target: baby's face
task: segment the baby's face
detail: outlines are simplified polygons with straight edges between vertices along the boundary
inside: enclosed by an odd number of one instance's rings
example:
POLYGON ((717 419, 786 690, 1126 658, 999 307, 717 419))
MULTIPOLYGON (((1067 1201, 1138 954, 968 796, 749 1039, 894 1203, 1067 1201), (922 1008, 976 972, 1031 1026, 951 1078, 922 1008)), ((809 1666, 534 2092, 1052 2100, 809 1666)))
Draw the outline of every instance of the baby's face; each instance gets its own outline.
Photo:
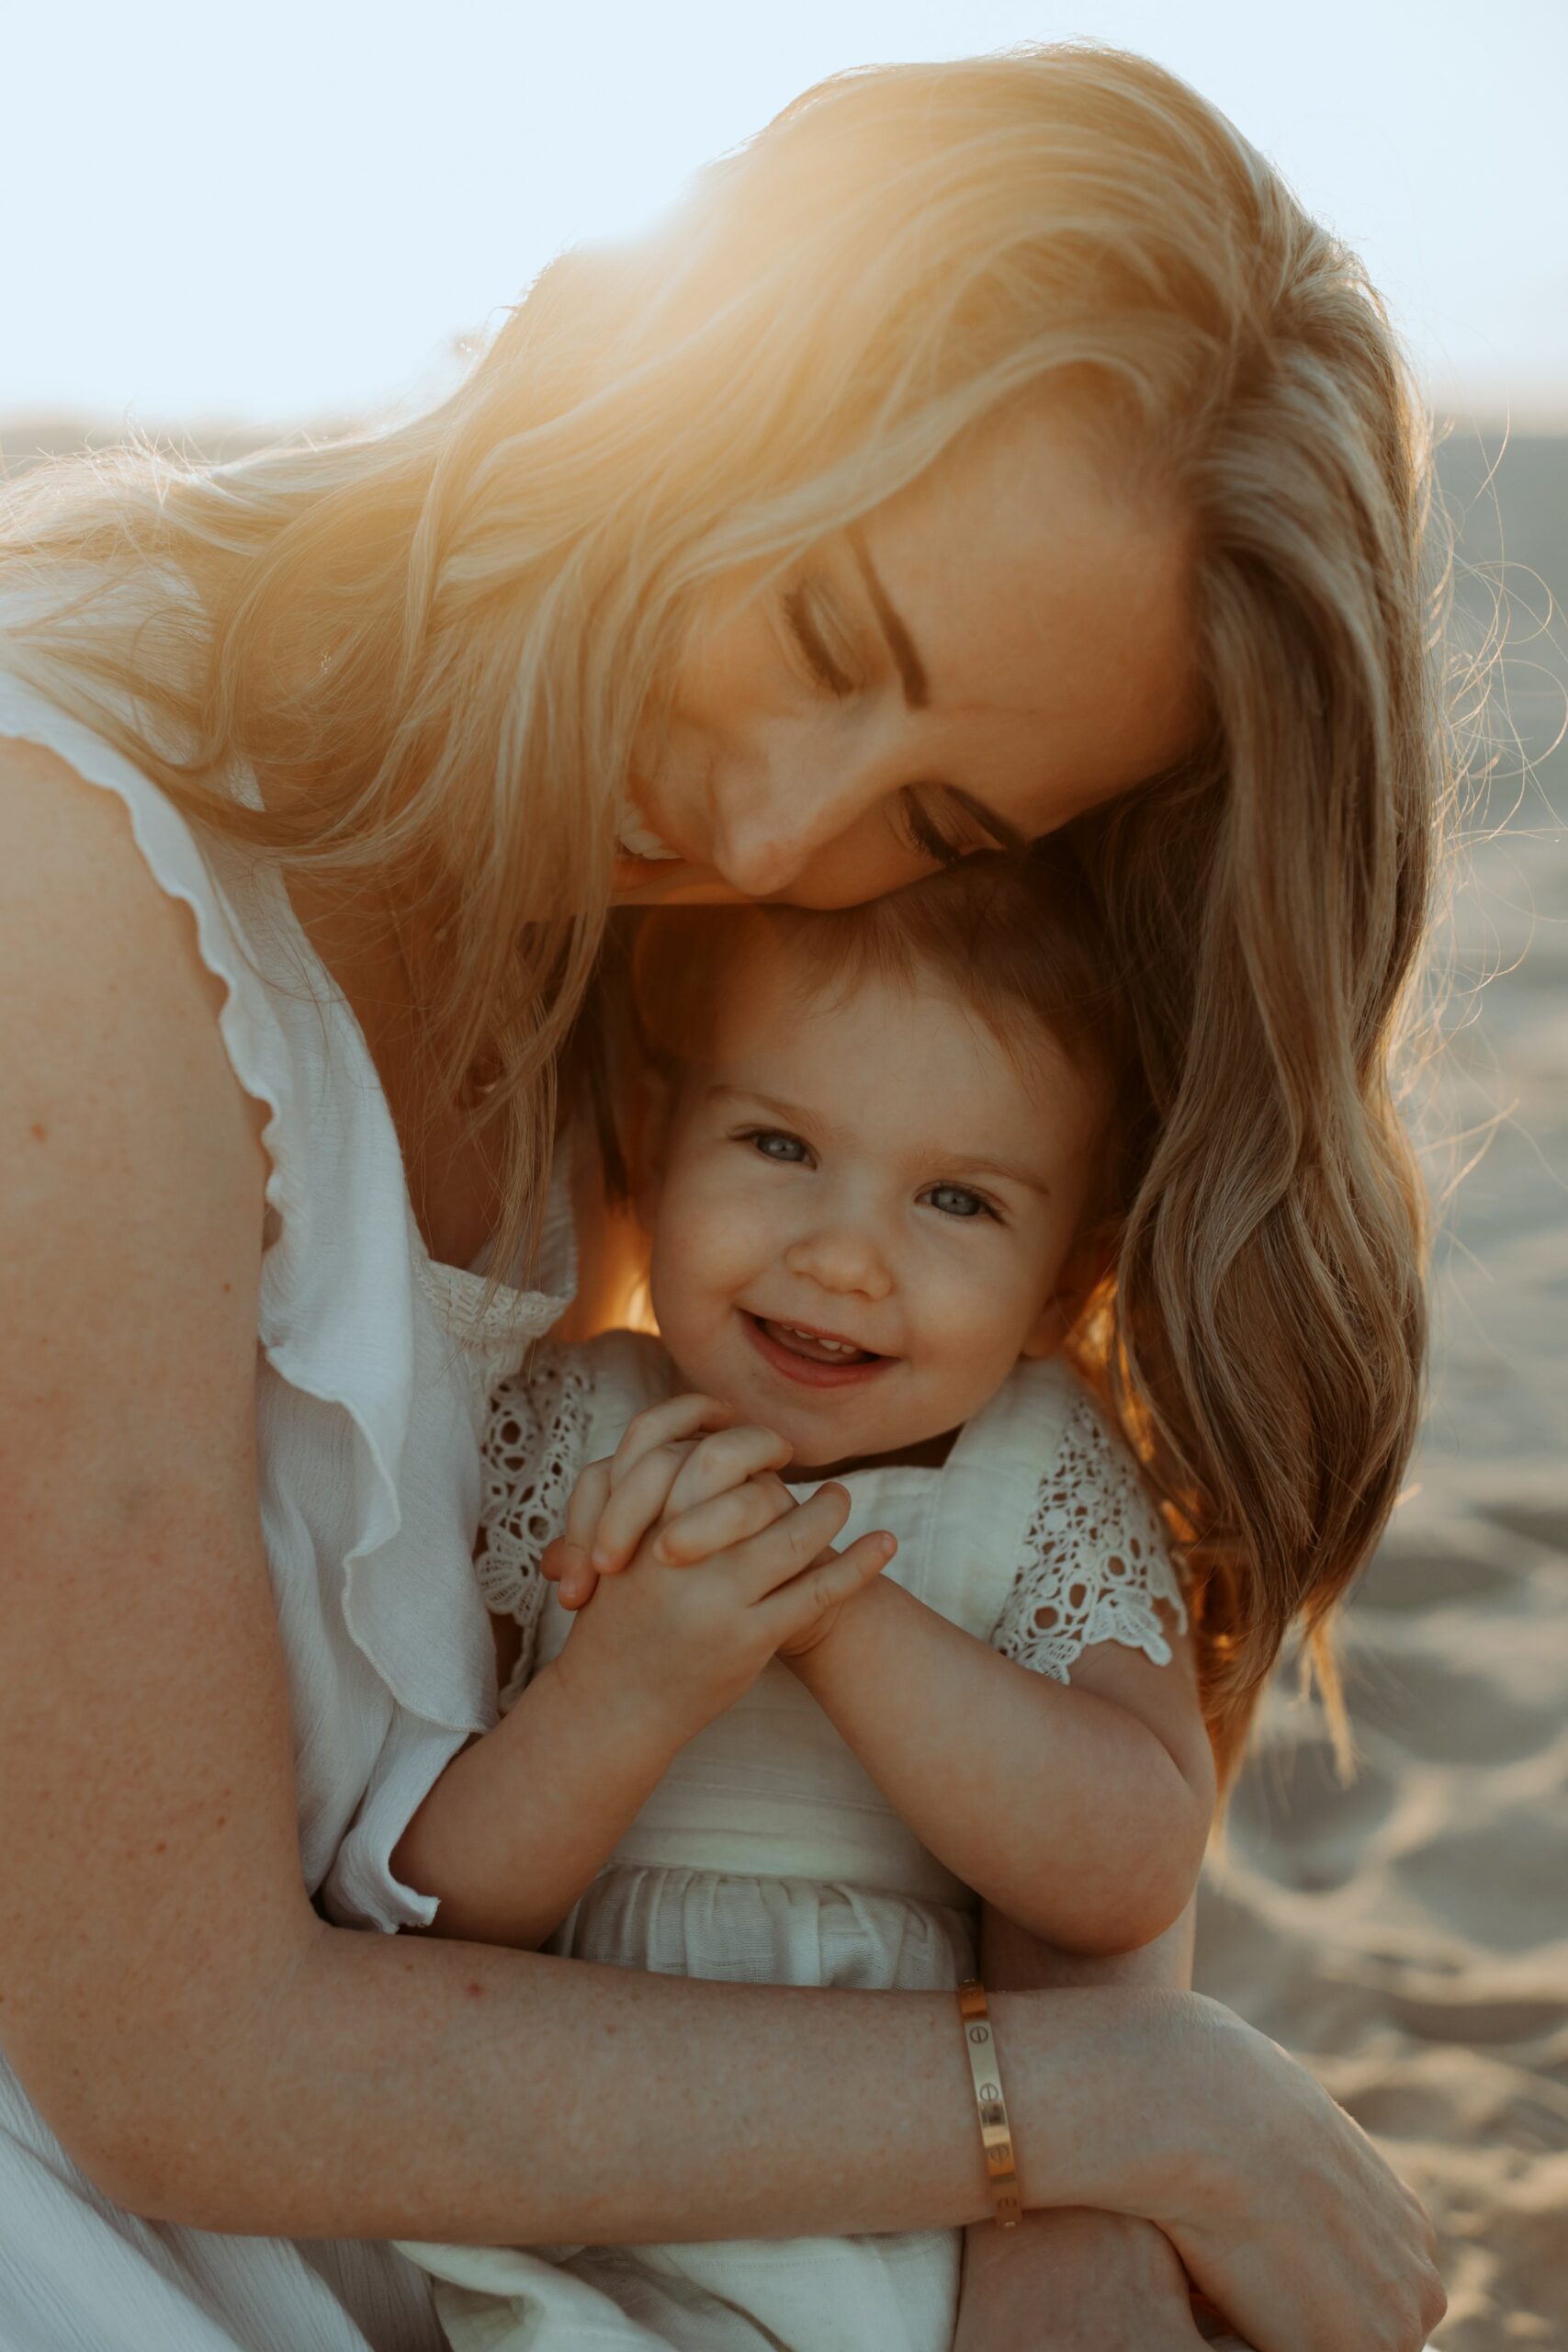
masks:
POLYGON ((908 1449, 960 1425, 994 1394, 1022 1354, 1048 1352, 1065 1328, 1058 1290, 1084 1208, 1106 1110, 1100 1089, 1044 1036, 1029 1039, 1027 1080, 980 1019, 935 988, 864 981, 844 998, 807 991, 773 958, 756 954, 733 976, 711 1055, 688 1075, 671 1112, 653 1198, 652 1306, 684 1385, 718 1396, 791 1442, 795 1466, 813 1469, 908 1449))

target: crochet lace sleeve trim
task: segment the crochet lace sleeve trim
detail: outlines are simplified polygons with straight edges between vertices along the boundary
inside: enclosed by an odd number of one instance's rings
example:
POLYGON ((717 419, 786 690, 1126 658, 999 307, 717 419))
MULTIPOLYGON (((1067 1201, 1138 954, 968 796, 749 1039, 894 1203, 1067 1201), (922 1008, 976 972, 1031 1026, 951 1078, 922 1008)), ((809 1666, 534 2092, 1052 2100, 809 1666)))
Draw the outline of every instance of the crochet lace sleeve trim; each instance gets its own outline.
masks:
POLYGON ((1177 1629, 1185 1633, 1188 1616, 1163 1525, 1138 1478, 1134 1463, 1088 1396, 1071 1410, 1055 1464, 1042 1484, 1014 1585, 990 1639, 992 1645, 1024 1667, 1066 1683, 1072 1665, 1086 1648, 1109 1640, 1140 1651, 1156 1664, 1168 1664, 1172 1654, 1158 1611, 1168 1609, 1177 1629))
POLYGON ((587 1368, 565 1350, 541 1348, 524 1369, 494 1390, 481 1442, 482 1498, 476 1571, 486 1606, 492 1613, 514 1618, 523 1634, 517 1665, 501 1699, 503 1709, 516 1697, 532 1672, 539 1617, 548 1587, 538 1567, 542 1554, 565 1523, 567 1506, 585 1457, 591 1421, 591 1383, 587 1368))

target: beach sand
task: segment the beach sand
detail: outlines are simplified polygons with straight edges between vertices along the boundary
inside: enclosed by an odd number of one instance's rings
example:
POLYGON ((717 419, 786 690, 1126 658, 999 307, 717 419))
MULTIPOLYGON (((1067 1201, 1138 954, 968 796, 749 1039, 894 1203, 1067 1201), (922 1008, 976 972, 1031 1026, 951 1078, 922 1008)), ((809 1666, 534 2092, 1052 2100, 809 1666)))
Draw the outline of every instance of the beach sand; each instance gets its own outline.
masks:
MULTIPOLYGON (((1568 437, 1515 440, 1485 486, 1496 442, 1461 431, 1449 442, 1442 470, 1469 565, 1486 567, 1506 546, 1511 622, 1495 713, 1499 769, 1473 824, 1508 829, 1475 853, 1454 912, 1460 1035, 1451 1052, 1444 1125, 1473 1135, 1457 1160, 1489 1142, 1448 1208, 1438 1246, 1438 1347, 1429 1413, 1409 1493, 1344 1621, 1348 1691, 1361 1769, 1349 1788, 1337 1784, 1320 1717, 1295 1699, 1293 1676, 1271 1691, 1232 1809, 1227 1850, 1211 1864, 1201 1896, 1198 1981, 1303 2059, 1382 2144, 1435 2214, 1451 2309, 1435 2341, 1446 2352, 1568 2351, 1568 752, 1548 750, 1568 714, 1568 632, 1540 629, 1548 586, 1568 602, 1568 437)), ((14 467, 40 447, 75 447, 81 428, 51 420, 0 432, 0 447, 14 467)), ((1484 573, 1462 590, 1472 635, 1490 595, 1484 573)), ((238 429, 219 438, 231 457, 260 438, 238 429)), ((1436 1153, 1434 1181, 1448 1182, 1456 1155, 1436 1153)))
MULTIPOLYGON (((1337 1784, 1321 1718, 1296 1700, 1293 1676, 1271 1691, 1232 1811, 1227 1850, 1212 1861, 1201 1895, 1198 1981, 1299 2055, 1379 2143, 1433 2211, 1451 2309, 1434 2341, 1447 2352, 1568 2347, 1568 753, 1547 750, 1568 716, 1568 635, 1539 628, 1547 584, 1568 602, 1568 440, 1515 443, 1483 493, 1483 450, 1459 435, 1445 454, 1445 481, 1464 514, 1463 557, 1479 564, 1495 556, 1500 518, 1513 611, 1493 729, 1512 718, 1481 822, 1496 825, 1517 801, 1505 835, 1477 849, 1454 906, 1458 1013, 1468 1020, 1449 1057, 1448 1124, 1477 1131, 1458 1158, 1487 1146, 1450 1202, 1438 1242, 1438 1344, 1429 1410, 1408 1494, 1345 1617, 1343 1648, 1360 1771, 1348 1789, 1337 1784)), ((1484 578, 1462 591, 1472 613, 1487 595, 1484 578)))

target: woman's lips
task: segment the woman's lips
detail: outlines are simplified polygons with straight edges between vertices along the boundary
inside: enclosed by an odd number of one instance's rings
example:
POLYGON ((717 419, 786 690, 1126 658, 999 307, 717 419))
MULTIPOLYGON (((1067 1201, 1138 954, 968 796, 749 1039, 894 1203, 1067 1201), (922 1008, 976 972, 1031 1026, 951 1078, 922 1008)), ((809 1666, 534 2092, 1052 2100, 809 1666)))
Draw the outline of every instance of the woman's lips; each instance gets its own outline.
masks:
POLYGON ((834 1358, 806 1353, 775 1334, 784 1328, 743 1311, 741 1319, 753 1344, 769 1366, 800 1385, 824 1388, 863 1384, 886 1370, 896 1359, 876 1354, 834 1358))

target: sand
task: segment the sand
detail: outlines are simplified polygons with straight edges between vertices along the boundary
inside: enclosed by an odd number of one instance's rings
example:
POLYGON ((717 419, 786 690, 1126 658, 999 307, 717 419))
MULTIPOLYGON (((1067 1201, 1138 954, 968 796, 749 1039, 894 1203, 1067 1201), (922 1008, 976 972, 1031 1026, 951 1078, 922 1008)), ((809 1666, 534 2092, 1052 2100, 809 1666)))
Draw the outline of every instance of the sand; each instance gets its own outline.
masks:
MULTIPOLYGON (((1495 717, 1515 726, 1477 823, 1508 829, 1475 854, 1453 922, 1462 1032, 1451 1052, 1446 1126, 1491 1142, 1450 1204, 1438 1253, 1438 1343, 1429 1416, 1407 1498, 1347 1615, 1344 1641, 1360 1772, 1348 1790, 1337 1783, 1321 1723, 1285 1680, 1270 1696, 1232 1811, 1228 1852, 1211 1865, 1201 1896, 1198 1982, 1298 2053, 1379 2141, 1427 2202, 1438 2225, 1451 2310, 1435 2340, 1444 2352, 1501 2352, 1518 2345, 1568 2352, 1568 752, 1548 751, 1568 711, 1568 630, 1541 628, 1549 586, 1568 602, 1568 438, 1514 441, 1483 488, 1496 444, 1461 432, 1445 452, 1444 481, 1463 521, 1462 556, 1483 566, 1505 546, 1513 613, 1495 717)), ((39 448, 75 447, 81 427, 51 419, 0 432, 0 447, 14 467, 39 448)), ((1472 631, 1490 597, 1484 575, 1464 589, 1472 631)), ((259 438, 237 430, 220 438, 231 456, 259 438)), ((1451 1155, 1431 1159, 1439 1185, 1453 1172, 1451 1155)))
POLYGON ((1502 1120, 1449 1209, 1438 1253, 1438 1346, 1427 1422, 1405 1500, 1348 1611, 1343 1648, 1361 1770, 1348 1790, 1337 1784, 1321 1722, 1284 1681, 1271 1695, 1233 1809, 1228 1852, 1212 1862, 1201 1895, 1198 1980, 1307 2062, 1423 2196, 1438 2227, 1451 2309, 1434 2341, 1447 2352, 1502 2352, 1514 2346, 1568 2347, 1568 755, 1543 756, 1568 713, 1568 633, 1539 629, 1547 597, 1529 566, 1568 600, 1568 440, 1517 444, 1502 458, 1492 497, 1478 494, 1482 455, 1471 435, 1447 451, 1446 479, 1469 508, 1462 551, 1473 562, 1495 553, 1500 514, 1515 608, 1502 677, 1514 726, 1537 771, 1522 776, 1520 745, 1500 744, 1489 819, 1520 803, 1505 836, 1478 850, 1454 905, 1459 983, 1470 1023, 1451 1051, 1448 1112, 1454 1128, 1502 1120))

